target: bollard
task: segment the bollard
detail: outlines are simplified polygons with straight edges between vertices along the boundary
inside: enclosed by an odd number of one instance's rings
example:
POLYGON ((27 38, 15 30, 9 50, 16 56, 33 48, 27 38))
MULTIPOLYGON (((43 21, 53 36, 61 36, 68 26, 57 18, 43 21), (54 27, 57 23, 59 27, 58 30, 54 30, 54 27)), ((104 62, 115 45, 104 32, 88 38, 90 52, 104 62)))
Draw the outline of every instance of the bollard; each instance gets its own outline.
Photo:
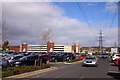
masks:
POLYGON ((34 66, 37 66, 37 60, 35 60, 34 66))

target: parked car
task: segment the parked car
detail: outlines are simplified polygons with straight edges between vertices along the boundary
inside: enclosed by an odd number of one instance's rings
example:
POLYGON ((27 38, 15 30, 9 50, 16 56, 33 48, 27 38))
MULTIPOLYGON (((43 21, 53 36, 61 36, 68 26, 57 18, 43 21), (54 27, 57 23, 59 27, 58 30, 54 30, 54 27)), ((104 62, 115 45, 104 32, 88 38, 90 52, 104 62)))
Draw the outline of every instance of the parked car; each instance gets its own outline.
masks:
POLYGON ((96 66, 97 68, 98 62, 98 58, 97 58, 94 56, 87 56, 84 60, 83 58, 82 66, 96 66))
POLYGON ((102 52, 101 57, 102 58, 107 58, 108 56, 106 52, 102 52))
POLYGON ((111 59, 112 61, 116 61, 114 60, 118 58, 119 59, 120 58, 120 54, 114 54, 111 59))
POLYGON ((10 66, 8 65, 10 65, 8 60, 4 58, 0 58, 0 64, 1 68, 5 68, 10 66))
POLYGON ((67 53, 66 55, 65 53, 64 61, 69 61, 77 58, 76 57, 75 55, 71 53, 67 53))
POLYGON ((64 61, 64 56, 60 54, 54 53, 52 54, 50 54, 49 57, 49 61, 52 62, 59 62, 64 61))
POLYGON ((24 57, 24 55, 17 55, 10 57, 8 61, 9 61, 10 65, 10 66, 14 66, 14 63, 18 61, 20 58, 24 57))
POLYGON ((85 54, 81 54, 80 59, 82 60, 86 58, 86 55, 85 54))
POLYGON ((7 57, 19 54, 16 52, 3 52, 2 55, 3 57, 7 57))
POLYGON ((52 62, 57 62, 57 59, 58 55, 56 54, 53 54, 49 55, 49 61, 52 62))
POLYGON ((36 55, 29 55, 27 56, 23 56, 25 57, 19 58, 21 59, 14 63, 15 66, 20 66, 27 65, 31 65, 31 66, 35 65, 35 60, 41 59, 39 60, 43 61, 41 62, 45 64, 47 63, 47 61, 44 57, 36 55))

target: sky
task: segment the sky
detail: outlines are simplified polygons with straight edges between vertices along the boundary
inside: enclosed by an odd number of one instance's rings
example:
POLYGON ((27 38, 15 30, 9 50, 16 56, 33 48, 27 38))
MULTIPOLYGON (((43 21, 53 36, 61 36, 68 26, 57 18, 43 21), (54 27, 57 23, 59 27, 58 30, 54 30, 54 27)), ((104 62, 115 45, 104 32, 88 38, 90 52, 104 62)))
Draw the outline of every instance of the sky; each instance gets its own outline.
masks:
POLYGON ((82 46, 86 46, 90 47, 94 46, 98 46, 98 41, 99 31, 102 30, 103 32, 104 46, 114 46, 114 43, 118 41, 118 19, 117 2, 3 2, 2 5, 2 21, 2 26, 4 23, 4 28, 2 28, 2 32, 3 40, 8 39, 10 43, 10 45, 19 45, 23 42, 25 42, 29 44, 40 44, 40 37, 42 33, 49 29, 51 29, 51 34, 52 36, 50 40, 51 40, 56 44, 64 44, 71 45, 72 43, 76 43, 82 46))

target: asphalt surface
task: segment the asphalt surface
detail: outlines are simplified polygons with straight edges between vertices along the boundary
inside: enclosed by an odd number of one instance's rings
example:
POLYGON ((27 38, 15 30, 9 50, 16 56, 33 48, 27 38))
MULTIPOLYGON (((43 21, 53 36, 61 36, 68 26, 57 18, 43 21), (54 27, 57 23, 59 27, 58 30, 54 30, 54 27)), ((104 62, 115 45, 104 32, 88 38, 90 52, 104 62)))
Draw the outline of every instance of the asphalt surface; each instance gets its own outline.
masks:
POLYGON ((117 67, 110 64, 113 64, 109 62, 109 59, 99 59, 98 66, 96 67, 82 67, 82 63, 78 62, 80 63, 72 64, 64 64, 63 62, 57 63, 50 63, 50 65, 57 67, 59 68, 56 70, 44 73, 35 75, 28 78, 105 78, 105 79, 107 78, 118 79, 118 78, 120 75, 118 74, 114 76, 114 75, 112 75, 110 74, 115 72, 115 74, 118 72, 117 69, 117 67))

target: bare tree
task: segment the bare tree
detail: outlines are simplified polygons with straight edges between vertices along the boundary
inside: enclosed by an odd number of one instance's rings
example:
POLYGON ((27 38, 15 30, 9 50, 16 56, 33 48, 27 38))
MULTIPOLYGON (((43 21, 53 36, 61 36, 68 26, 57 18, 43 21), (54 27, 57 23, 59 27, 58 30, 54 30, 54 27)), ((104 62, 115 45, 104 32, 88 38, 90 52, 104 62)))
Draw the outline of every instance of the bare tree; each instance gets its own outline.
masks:
POLYGON ((40 38, 40 45, 44 45, 51 39, 52 35, 51 32, 52 34, 52 30, 50 29, 46 29, 48 30, 45 30, 42 34, 40 38))
MULTIPOLYGON (((41 50, 43 46, 47 44, 47 42, 51 39, 52 35, 52 30, 50 29, 45 30, 41 35, 40 40, 40 50, 41 50)), ((40 67, 42 63, 42 59, 40 59, 40 55, 38 53, 38 66, 40 63, 40 67)))
POLYGON ((9 50, 9 41, 8 36, 9 38, 8 34, 9 36, 8 32, 8 28, 6 23, 6 19, 4 15, 2 15, 1 26, 1 31, 2 31, 1 35, 2 45, 1 45, 4 51, 5 50, 9 50))

